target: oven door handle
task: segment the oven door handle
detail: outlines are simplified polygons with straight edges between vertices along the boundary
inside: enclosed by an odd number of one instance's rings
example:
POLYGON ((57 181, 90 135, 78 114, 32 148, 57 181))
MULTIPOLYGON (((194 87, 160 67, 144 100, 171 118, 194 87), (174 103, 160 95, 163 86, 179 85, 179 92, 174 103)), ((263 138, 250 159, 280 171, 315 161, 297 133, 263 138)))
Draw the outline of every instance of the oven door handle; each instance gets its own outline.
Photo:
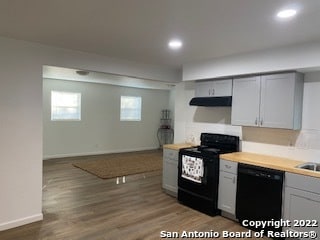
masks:
POLYGON ((203 172, 204 170, 203 177, 201 179, 201 184, 206 185, 207 183, 207 171, 208 171, 206 166, 206 162, 204 160, 203 163, 203 172))

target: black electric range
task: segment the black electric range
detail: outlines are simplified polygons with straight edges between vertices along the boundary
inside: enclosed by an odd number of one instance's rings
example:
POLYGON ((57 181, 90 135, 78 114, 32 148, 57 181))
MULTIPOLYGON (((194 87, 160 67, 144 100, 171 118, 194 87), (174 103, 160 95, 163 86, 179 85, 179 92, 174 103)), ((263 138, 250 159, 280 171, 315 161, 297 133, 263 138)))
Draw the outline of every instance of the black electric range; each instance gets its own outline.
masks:
POLYGON ((178 201, 183 204, 213 216, 219 214, 219 211, 217 207, 218 191, 219 175, 219 154, 239 151, 239 137, 235 136, 209 133, 202 133, 200 138, 201 142, 200 146, 182 149, 179 151, 178 174, 178 201))

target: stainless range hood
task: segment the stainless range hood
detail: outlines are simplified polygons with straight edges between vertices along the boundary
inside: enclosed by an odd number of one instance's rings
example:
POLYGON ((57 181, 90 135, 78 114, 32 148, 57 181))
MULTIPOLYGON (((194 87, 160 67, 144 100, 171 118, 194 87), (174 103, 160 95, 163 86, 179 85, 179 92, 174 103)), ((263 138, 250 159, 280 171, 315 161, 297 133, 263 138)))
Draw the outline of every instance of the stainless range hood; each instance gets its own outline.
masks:
POLYGON ((214 107, 221 106, 231 106, 232 104, 232 96, 223 96, 221 97, 196 97, 191 99, 189 103, 189 105, 194 106, 214 107))

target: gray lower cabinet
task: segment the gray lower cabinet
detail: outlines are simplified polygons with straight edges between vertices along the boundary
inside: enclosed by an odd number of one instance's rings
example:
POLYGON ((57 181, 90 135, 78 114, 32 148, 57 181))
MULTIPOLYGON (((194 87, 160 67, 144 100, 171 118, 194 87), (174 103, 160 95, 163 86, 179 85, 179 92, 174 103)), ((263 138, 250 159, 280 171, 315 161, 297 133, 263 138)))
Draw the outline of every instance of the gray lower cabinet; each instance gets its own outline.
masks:
POLYGON ((237 162, 227 161, 229 160, 220 159, 220 172, 219 177, 218 208, 221 210, 230 214, 234 216, 235 214, 236 197, 237 179, 237 162))
POLYGON ((320 238, 320 179, 313 177, 290 173, 286 173, 285 184, 284 210, 283 219, 291 221, 290 227, 284 229, 300 232, 306 232, 315 231, 320 238))
POLYGON ((164 148, 163 151, 163 173, 162 186, 166 193, 176 197, 177 195, 178 188, 177 184, 178 178, 178 163, 179 151, 177 150, 170 149, 164 148))

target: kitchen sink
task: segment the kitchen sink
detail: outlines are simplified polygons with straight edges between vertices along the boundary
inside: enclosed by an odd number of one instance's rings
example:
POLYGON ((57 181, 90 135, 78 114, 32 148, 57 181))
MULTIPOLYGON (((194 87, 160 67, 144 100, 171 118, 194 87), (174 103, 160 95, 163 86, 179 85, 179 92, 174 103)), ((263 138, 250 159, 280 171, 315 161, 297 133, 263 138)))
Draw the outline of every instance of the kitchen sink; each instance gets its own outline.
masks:
POLYGON ((306 162, 308 163, 299 164, 301 165, 296 166, 296 168, 304 169, 314 171, 320 172, 320 163, 306 162))

